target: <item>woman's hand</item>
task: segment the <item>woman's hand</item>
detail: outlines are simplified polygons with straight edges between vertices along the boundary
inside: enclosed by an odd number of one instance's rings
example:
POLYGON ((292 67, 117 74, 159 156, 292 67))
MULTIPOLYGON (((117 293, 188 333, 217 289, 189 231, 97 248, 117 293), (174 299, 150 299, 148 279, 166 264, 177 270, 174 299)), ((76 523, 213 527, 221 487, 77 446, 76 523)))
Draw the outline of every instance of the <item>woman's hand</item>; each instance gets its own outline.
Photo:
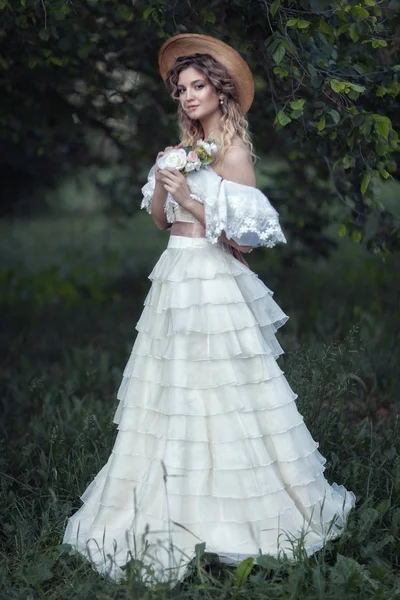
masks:
POLYGON ((160 169, 159 175, 166 191, 170 193, 177 203, 184 207, 191 203, 190 193, 191 193, 185 177, 178 169, 169 168, 160 169))
POLYGON ((179 149, 182 147, 182 143, 177 144, 179 145, 173 146, 168 146, 163 150, 165 151, 160 151, 157 155, 156 159, 155 178, 157 182, 163 183, 160 176, 160 169, 158 166, 157 162, 159 157, 169 150, 175 149, 179 149))

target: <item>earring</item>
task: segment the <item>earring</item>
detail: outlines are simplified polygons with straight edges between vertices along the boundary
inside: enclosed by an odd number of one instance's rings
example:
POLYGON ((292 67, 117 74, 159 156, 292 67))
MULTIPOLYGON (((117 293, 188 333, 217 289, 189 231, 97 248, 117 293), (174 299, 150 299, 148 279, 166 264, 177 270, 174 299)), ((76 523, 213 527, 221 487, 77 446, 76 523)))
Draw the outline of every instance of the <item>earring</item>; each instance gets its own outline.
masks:
POLYGON ((223 98, 222 99, 221 97, 219 102, 221 106, 224 102, 223 98))

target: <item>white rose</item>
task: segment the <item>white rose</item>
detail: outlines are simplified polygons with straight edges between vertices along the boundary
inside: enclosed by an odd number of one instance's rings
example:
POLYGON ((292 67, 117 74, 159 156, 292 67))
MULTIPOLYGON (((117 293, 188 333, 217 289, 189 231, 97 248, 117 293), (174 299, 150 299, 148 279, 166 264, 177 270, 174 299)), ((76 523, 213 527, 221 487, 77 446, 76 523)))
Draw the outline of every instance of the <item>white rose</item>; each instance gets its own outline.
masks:
POLYGON ((201 162, 199 158, 196 158, 198 159, 194 162, 192 162, 188 161, 186 165, 185 170, 187 173, 191 172, 195 170, 199 170, 201 167, 201 162))
POLYGON ((179 170, 183 170, 187 163, 187 157, 185 149, 173 149, 168 151, 158 158, 157 163, 160 169, 169 168, 174 168, 179 170))

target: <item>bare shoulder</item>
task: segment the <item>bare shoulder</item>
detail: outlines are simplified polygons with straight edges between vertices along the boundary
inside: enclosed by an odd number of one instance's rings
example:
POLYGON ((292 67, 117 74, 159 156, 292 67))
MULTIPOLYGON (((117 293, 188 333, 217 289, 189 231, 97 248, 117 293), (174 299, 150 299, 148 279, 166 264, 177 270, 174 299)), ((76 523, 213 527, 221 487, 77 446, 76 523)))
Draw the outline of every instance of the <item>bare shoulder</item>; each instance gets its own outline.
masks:
POLYGON ((222 176, 228 180, 245 185, 255 187, 256 183, 254 170, 251 153, 243 141, 240 139, 235 140, 225 154, 222 167, 222 176))

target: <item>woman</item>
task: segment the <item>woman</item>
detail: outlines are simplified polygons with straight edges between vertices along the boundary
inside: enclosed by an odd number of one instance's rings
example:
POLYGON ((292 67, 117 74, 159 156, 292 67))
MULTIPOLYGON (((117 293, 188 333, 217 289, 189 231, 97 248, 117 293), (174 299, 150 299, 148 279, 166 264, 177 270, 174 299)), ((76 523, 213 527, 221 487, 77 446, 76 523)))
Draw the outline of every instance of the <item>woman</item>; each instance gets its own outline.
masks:
POLYGON ((288 319, 272 298, 272 294, 243 261, 240 253, 259 245, 272 246, 285 241, 275 209, 255 186, 251 144, 244 115, 253 101, 254 85, 250 70, 238 53, 227 45, 207 36, 187 34, 168 39, 159 53, 160 71, 171 93, 178 102, 181 144, 213 153, 214 145, 202 142, 213 134, 218 151, 211 164, 199 167, 197 154, 186 155, 186 151, 160 153, 143 190, 142 208, 147 208, 159 229, 172 228, 168 246, 149 277, 153 281, 137 326, 138 333, 118 395, 120 402, 114 419, 119 429, 111 457, 82 496, 84 504, 69 520, 63 541, 89 558, 97 570, 118 581, 132 555, 154 570, 157 579, 181 580, 199 542, 206 541, 206 551, 217 553, 222 561, 233 566, 247 557, 265 553, 293 557, 293 540, 301 537, 308 554, 322 547, 326 540, 337 537, 356 498, 341 486, 328 484, 323 474, 325 462, 296 408, 294 395, 275 359, 283 352, 274 333, 288 319), (188 175, 168 166, 167 156, 183 156, 188 175))

